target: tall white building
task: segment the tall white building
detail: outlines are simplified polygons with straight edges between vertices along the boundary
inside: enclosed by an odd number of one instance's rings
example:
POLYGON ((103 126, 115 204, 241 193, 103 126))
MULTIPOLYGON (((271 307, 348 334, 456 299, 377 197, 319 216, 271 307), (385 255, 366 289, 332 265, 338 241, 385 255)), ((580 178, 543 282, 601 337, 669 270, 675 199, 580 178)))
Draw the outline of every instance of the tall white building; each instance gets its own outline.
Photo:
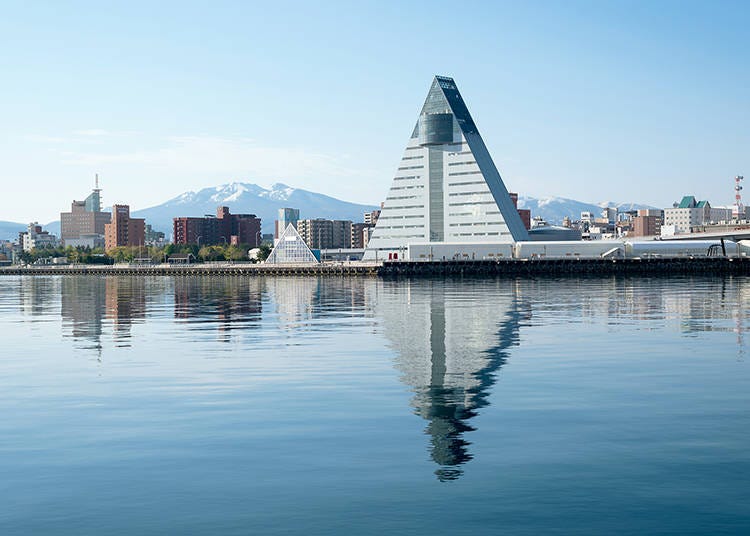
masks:
POLYGON ((436 75, 406 148, 365 253, 364 259, 386 259, 403 257, 409 243, 475 243, 512 242, 528 239, 528 234, 454 81, 450 78, 436 75))

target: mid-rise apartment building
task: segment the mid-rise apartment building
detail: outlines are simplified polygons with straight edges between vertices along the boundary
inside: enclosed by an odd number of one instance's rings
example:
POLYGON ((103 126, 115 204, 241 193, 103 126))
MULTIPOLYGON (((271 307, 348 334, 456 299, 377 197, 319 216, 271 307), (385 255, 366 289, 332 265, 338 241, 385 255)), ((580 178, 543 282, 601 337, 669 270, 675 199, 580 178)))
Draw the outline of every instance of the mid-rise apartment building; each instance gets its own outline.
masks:
POLYGON ((42 226, 35 222, 28 224, 27 231, 19 234, 19 243, 24 251, 30 251, 33 249, 54 248, 58 247, 60 243, 56 236, 42 230, 42 226))
POLYGON ((173 218, 173 240, 175 244, 189 244, 206 245, 233 244, 237 245, 242 244, 257 248, 261 242, 261 219, 254 214, 231 214, 228 207, 222 206, 217 209, 216 217, 211 216, 199 217, 179 217, 173 218))
POLYGON ((105 225, 104 236, 105 234, 105 250, 108 251, 117 247, 126 246, 142 246, 145 242, 145 220, 142 218, 130 218, 130 206, 114 204, 112 208, 112 217, 110 222, 105 225))
POLYGON ((325 249, 348 248, 352 248, 352 221, 346 220, 307 219, 297 221, 297 231, 310 249, 325 249))

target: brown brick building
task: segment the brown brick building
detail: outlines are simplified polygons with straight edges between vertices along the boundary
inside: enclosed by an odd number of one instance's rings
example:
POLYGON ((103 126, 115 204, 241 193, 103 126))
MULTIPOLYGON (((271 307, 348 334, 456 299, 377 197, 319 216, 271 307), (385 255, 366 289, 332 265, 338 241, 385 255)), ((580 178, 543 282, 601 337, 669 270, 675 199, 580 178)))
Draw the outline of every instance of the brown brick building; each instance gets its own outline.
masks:
POLYGON ((261 220, 253 214, 231 214, 229 208, 223 206, 217 208, 217 217, 179 217, 173 218, 173 240, 175 244, 215 245, 222 244, 243 244, 256 248, 261 242, 261 220))
POLYGON ((108 251, 116 247, 123 246, 139 246, 144 245, 145 239, 145 220, 141 218, 130 218, 129 205, 113 205, 111 221, 104 226, 105 246, 105 250, 108 251))

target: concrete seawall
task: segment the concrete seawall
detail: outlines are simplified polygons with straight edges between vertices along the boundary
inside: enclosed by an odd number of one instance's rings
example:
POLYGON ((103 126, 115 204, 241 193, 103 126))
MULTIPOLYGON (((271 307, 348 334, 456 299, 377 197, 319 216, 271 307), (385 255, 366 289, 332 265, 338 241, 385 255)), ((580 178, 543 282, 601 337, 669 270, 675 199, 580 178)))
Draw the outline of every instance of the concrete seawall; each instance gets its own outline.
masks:
POLYGON ((491 275, 496 276, 590 276, 619 274, 626 275, 681 275, 696 274, 710 275, 733 274, 750 274, 750 258, 702 257, 700 258, 596 259, 549 259, 473 261, 419 262, 399 262, 385 263, 378 274, 384 277, 467 276, 491 275))
POLYGON ((207 263, 205 264, 173 265, 162 264, 158 265, 71 265, 13 266, 0 268, 0 274, 13 275, 132 275, 155 276, 221 276, 225 275, 246 276, 376 276, 381 265, 374 263, 336 263, 289 265, 273 265, 242 263, 207 263))
POLYGON ((389 277, 494 276, 541 276, 550 275, 589 276, 618 274, 627 275, 668 275, 687 274, 720 275, 725 274, 750 275, 750 258, 703 257, 699 258, 589 259, 557 259, 417 262, 401 261, 378 263, 353 262, 294 265, 274 265, 235 263, 222 263, 179 265, 110 265, 13 266, 0 268, 0 275, 85 275, 210 276, 374 276, 389 277))

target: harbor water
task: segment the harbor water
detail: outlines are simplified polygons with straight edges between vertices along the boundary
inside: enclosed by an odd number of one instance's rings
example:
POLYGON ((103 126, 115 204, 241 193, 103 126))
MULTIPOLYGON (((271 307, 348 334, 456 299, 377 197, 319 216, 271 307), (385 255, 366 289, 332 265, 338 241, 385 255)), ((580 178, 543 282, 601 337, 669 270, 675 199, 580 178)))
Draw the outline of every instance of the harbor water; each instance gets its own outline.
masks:
POLYGON ((9 276, 0 277, 0 534, 128 535, 173 534, 727 534, 750 534, 750 366, 748 362, 750 278, 741 276, 381 279, 374 277, 112 276, 9 276))

